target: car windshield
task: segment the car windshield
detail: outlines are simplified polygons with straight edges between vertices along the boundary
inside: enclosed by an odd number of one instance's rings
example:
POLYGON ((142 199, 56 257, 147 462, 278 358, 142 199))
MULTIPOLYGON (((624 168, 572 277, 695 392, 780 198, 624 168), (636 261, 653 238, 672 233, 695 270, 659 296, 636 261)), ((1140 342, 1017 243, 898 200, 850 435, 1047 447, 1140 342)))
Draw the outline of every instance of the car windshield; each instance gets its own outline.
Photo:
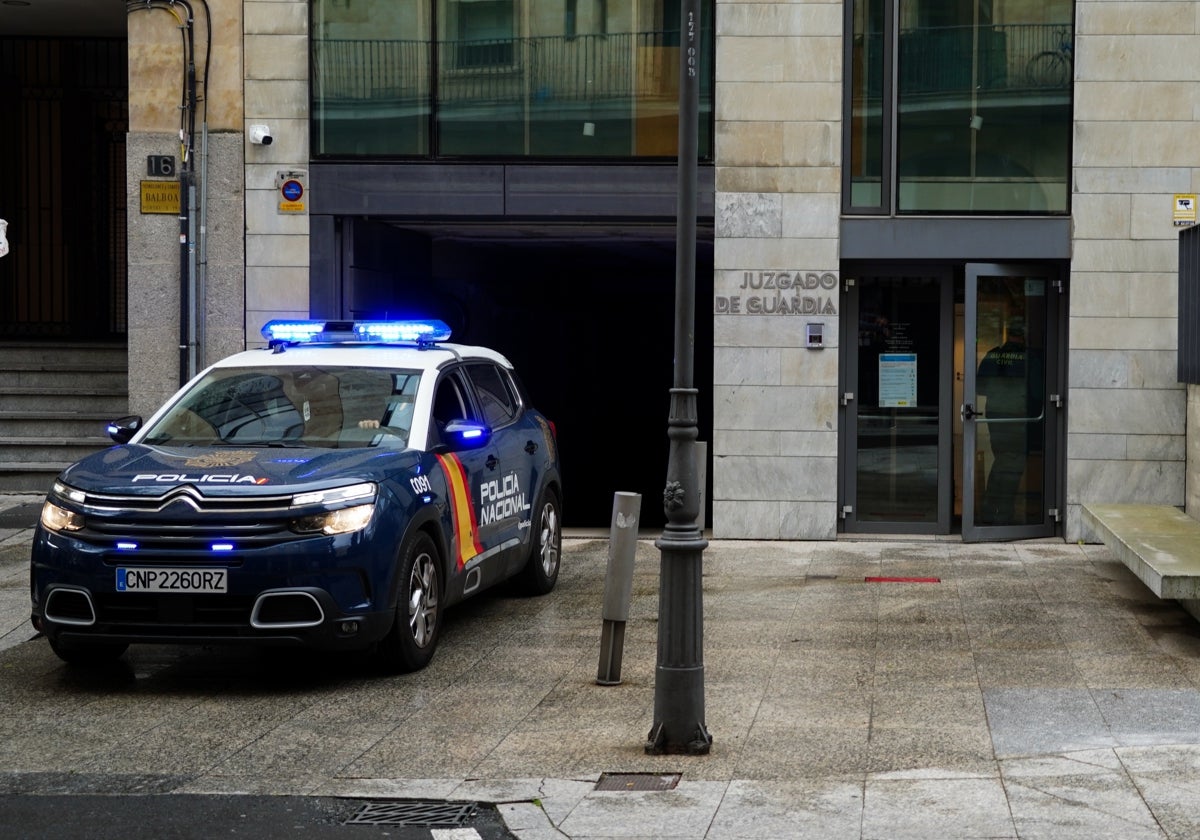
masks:
POLYGON ((413 403, 420 378, 419 371, 358 367, 281 366, 254 368, 223 368, 210 371, 145 432, 142 443, 181 446, 247 445, 334 448, 376 446, 405 447, 413 417, 413 403))

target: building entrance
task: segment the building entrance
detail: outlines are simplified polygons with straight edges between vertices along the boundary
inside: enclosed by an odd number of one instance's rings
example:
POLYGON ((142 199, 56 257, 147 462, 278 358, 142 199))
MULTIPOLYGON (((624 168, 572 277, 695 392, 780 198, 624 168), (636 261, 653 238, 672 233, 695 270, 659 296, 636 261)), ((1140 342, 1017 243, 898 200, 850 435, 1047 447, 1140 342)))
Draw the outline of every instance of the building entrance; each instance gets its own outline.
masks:
POLYGON ((839 502, 843 532, 961 534, 964 541, 1001 540, 1051 536, 1057 532, 1061 505, 1062 367, 1063 271, 1057 264, 1017 265, 963 263, 914 267, 843 266, 844 290, 840 379, 839 502))

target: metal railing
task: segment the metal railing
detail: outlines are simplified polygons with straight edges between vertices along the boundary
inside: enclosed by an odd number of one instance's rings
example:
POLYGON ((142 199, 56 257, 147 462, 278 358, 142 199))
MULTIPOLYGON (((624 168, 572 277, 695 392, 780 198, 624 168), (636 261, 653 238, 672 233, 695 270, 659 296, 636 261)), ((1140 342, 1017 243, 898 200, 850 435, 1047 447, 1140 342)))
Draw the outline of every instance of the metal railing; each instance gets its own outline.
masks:
POLYGON ((1011 24, 1003 25, 928 28, 901 33, 899 50, 900 90, 907 94, 936 93, 968 89, 992 91, 1069 87, 1072 76, 1072 54, 1073 30, 1068 24, 1011 24))
POLYGON ((676 96, 678 83, 678 32, 652 32, 440 42, 389 40, 313 40, 314 90, 325 104, 370 101, 427 103, 431 100, 433 67, 437 64, 437 101, 446 105, 495 103, 569 101, 574 102, 676 96))
MULTIPOLYGON (((1073 28, 1065 24, 1008 24, 1000 25, 925 28, 903 31, 899 38, 899 91, 905 96, 956 93, 971 89, 994 92, 1065 89, 1070 86, 1073 75, 1073 28)), ((857 39, 855 51, 866 50, 866 58, 874 70, 863 80, 868 98, 882 95, 882 32, 871 32, 857 39)))

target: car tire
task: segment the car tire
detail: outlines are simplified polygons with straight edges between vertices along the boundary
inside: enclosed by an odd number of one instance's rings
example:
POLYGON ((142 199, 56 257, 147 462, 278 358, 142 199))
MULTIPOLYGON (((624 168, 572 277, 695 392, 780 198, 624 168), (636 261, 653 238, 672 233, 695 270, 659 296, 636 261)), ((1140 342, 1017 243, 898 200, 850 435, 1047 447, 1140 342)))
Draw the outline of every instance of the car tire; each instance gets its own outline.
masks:
POLYGON ((548 487, 543 490, 534 511, 529 556, 516 581, 518 590, 523 594, 537 596, 546 594, 553 590, 556 584, 561 563, 561 545, 562 535, 560 505, 557 493, 554 489, 548 487))
POLYGON ((442 620, 442 570, 441 561, 432 539, 425 532, 416 532, 404 540, 399 555, 399 585, 393 627, 378 645, 378 662, 385 670, 395 673, 408 673, 425 667, 432 659, 439 639, 442 620))
POLYGON ((71 642, 49 638, 49 643, 52 650, 61 660, 69 664, 81 666, 98 666, 113 662, 124 654, 128 647, 126 643, 71 642))

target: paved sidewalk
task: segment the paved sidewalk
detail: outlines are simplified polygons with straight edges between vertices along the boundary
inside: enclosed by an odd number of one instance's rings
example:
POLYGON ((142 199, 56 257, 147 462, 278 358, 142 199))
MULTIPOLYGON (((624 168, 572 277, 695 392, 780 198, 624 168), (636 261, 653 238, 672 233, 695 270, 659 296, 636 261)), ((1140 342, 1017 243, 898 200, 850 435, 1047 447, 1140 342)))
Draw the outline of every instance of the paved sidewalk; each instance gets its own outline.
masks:
POLYGON ((46 786, 89 792, 236 792, 496 801, 512 833, 526 840, 624 838, 886 840, 953 838, 1083 839, 1200 838, 1200 624, 1171 602, 1160 602, 1102 546, 1035 543, 968 545, 945 540, 800 542, 713 541, 704 553, 705 717, 714 742, 709 756, 646 756, 642 745, 653 719, 659 555, 650 539, 639 544, 620 686, 596 685, 607 540, 569 538, 559 589, 540 600, 488 595, 450 612, 440 650, 429 669, 403 677, 381 677, 300 657, 265 660, 239 650, 134 647, 118 676, 79 676, 66 669, 28 627, 24 564, 29 531, 0 535, 0 791, 43 793, 46 786), (631 788, 657 781, 663 790, 599 790, 604 780, 631 788), (873 581, 934 577, 938 582, 873 581))

